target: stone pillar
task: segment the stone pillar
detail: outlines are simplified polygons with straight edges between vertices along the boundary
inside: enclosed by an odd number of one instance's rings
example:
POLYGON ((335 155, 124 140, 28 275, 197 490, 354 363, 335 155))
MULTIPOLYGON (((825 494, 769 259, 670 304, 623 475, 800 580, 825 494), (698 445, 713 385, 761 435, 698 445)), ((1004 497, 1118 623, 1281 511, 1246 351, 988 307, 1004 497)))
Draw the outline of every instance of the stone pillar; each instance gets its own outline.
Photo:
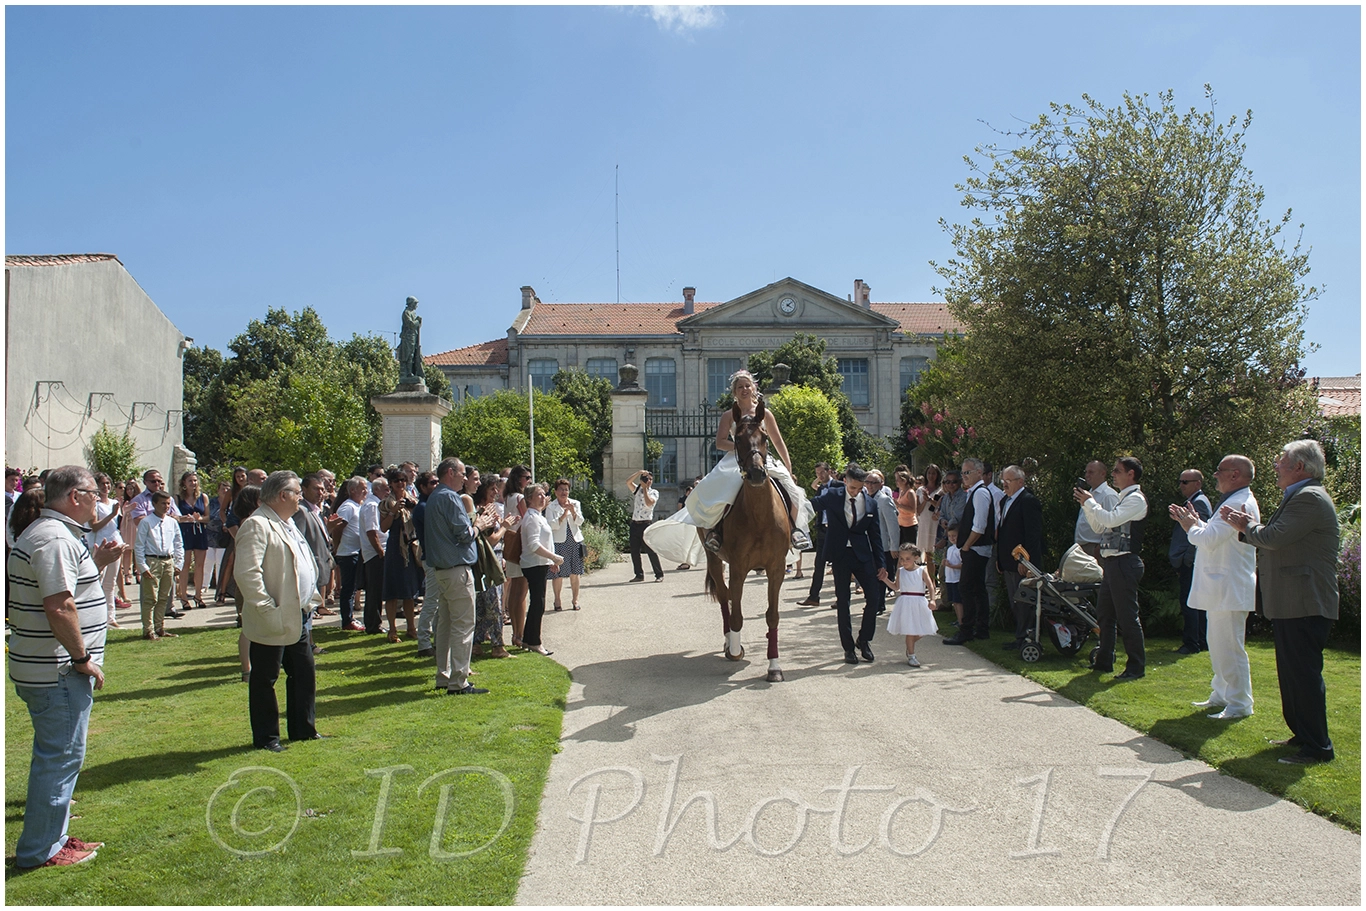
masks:
POLYGON ((197 467, 197 457, 195 452, 189 449, 182 444, 178 443, 173 446, 170 472, 167 476, 167 483, 165 489, 179 491, 179 479, 188 471, 195 471, 197 467))
POLYGON ((647 391, 637 383, 639 371, 635 365, 625 364, 619 370, 620 385, 611 393, 612 423, 612 440, 609 459, 604 466, 604 484, 617 497, 626 497, 625 481, 637 471, 646 467, 645 436, 645 422, 647 391))
POLYGON ((451 403, 427 391, 425 384, 401 386, 393 393, 372 397, 371 404, 383 416, 382 439, 382 458, 386 466, 408 460, 415 462, 420 470, 434 470, 442 456, 441 421, 454 407, 451 403))

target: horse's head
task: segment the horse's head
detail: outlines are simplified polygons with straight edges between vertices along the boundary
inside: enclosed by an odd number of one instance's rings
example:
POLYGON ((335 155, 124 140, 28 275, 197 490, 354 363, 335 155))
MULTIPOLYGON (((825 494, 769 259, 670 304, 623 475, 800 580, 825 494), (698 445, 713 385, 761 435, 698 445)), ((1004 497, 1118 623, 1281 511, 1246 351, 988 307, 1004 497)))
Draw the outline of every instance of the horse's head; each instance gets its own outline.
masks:
POLYGON ((742 416, 738 403, 733 405, 732 412, 736 460, 747 482, 752 486, 759 487, 769 482, 766 466, 769 438, 764 429, 765 404, 763 396, 759 394, 755 416, 751 417, 742 416))

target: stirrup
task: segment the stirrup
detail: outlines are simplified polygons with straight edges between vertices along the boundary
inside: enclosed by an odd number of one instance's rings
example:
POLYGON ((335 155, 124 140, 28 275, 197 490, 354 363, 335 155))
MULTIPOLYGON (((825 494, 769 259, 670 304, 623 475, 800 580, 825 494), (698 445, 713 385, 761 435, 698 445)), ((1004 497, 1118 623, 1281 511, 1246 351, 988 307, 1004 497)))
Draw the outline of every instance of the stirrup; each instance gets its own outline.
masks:
POLYGON ((812 548, 812 543, 806 532, 800 528, 795 528, 791 535, 791 546, 793 550, 800 552, 812 548))
POLYGON ((707 532, 704 538, 703 543, 704 549, 710 553, 715 554, 719 554, 722 546, 722 542, 719 535, 714 528, 707 532))

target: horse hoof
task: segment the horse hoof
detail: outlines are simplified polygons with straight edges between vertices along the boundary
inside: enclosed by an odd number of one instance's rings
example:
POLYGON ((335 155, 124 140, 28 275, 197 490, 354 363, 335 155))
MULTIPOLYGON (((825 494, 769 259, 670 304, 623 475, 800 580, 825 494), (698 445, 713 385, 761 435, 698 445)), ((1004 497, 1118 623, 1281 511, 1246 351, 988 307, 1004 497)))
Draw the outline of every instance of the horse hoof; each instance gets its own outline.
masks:
POLYGON ((783 682, 784 680, 783 671, 776 669, 768 671, 766 678, 766 682, 783 682))
POLYGON ((725 655, 729 660, 736 661, 742 660, 745 655, 745 651, 742 645, 738 654, 733 655, 726 651, 725 655))

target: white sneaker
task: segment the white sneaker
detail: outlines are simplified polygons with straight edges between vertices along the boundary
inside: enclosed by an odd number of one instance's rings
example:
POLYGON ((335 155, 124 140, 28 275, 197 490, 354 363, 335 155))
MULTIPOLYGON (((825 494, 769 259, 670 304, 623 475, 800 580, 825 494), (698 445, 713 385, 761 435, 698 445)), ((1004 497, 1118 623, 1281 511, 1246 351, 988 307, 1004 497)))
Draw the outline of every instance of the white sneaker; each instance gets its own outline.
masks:
POLYGON ((907 657, 907 662, 910 667, 917 668, 922 666, 915 654, 909 654, 907 657))
POLYGON ((1199 708, 1224 708, 1223 704, 1211 698, 1203 701, 1192 701, 1191 706, 1199 708))

